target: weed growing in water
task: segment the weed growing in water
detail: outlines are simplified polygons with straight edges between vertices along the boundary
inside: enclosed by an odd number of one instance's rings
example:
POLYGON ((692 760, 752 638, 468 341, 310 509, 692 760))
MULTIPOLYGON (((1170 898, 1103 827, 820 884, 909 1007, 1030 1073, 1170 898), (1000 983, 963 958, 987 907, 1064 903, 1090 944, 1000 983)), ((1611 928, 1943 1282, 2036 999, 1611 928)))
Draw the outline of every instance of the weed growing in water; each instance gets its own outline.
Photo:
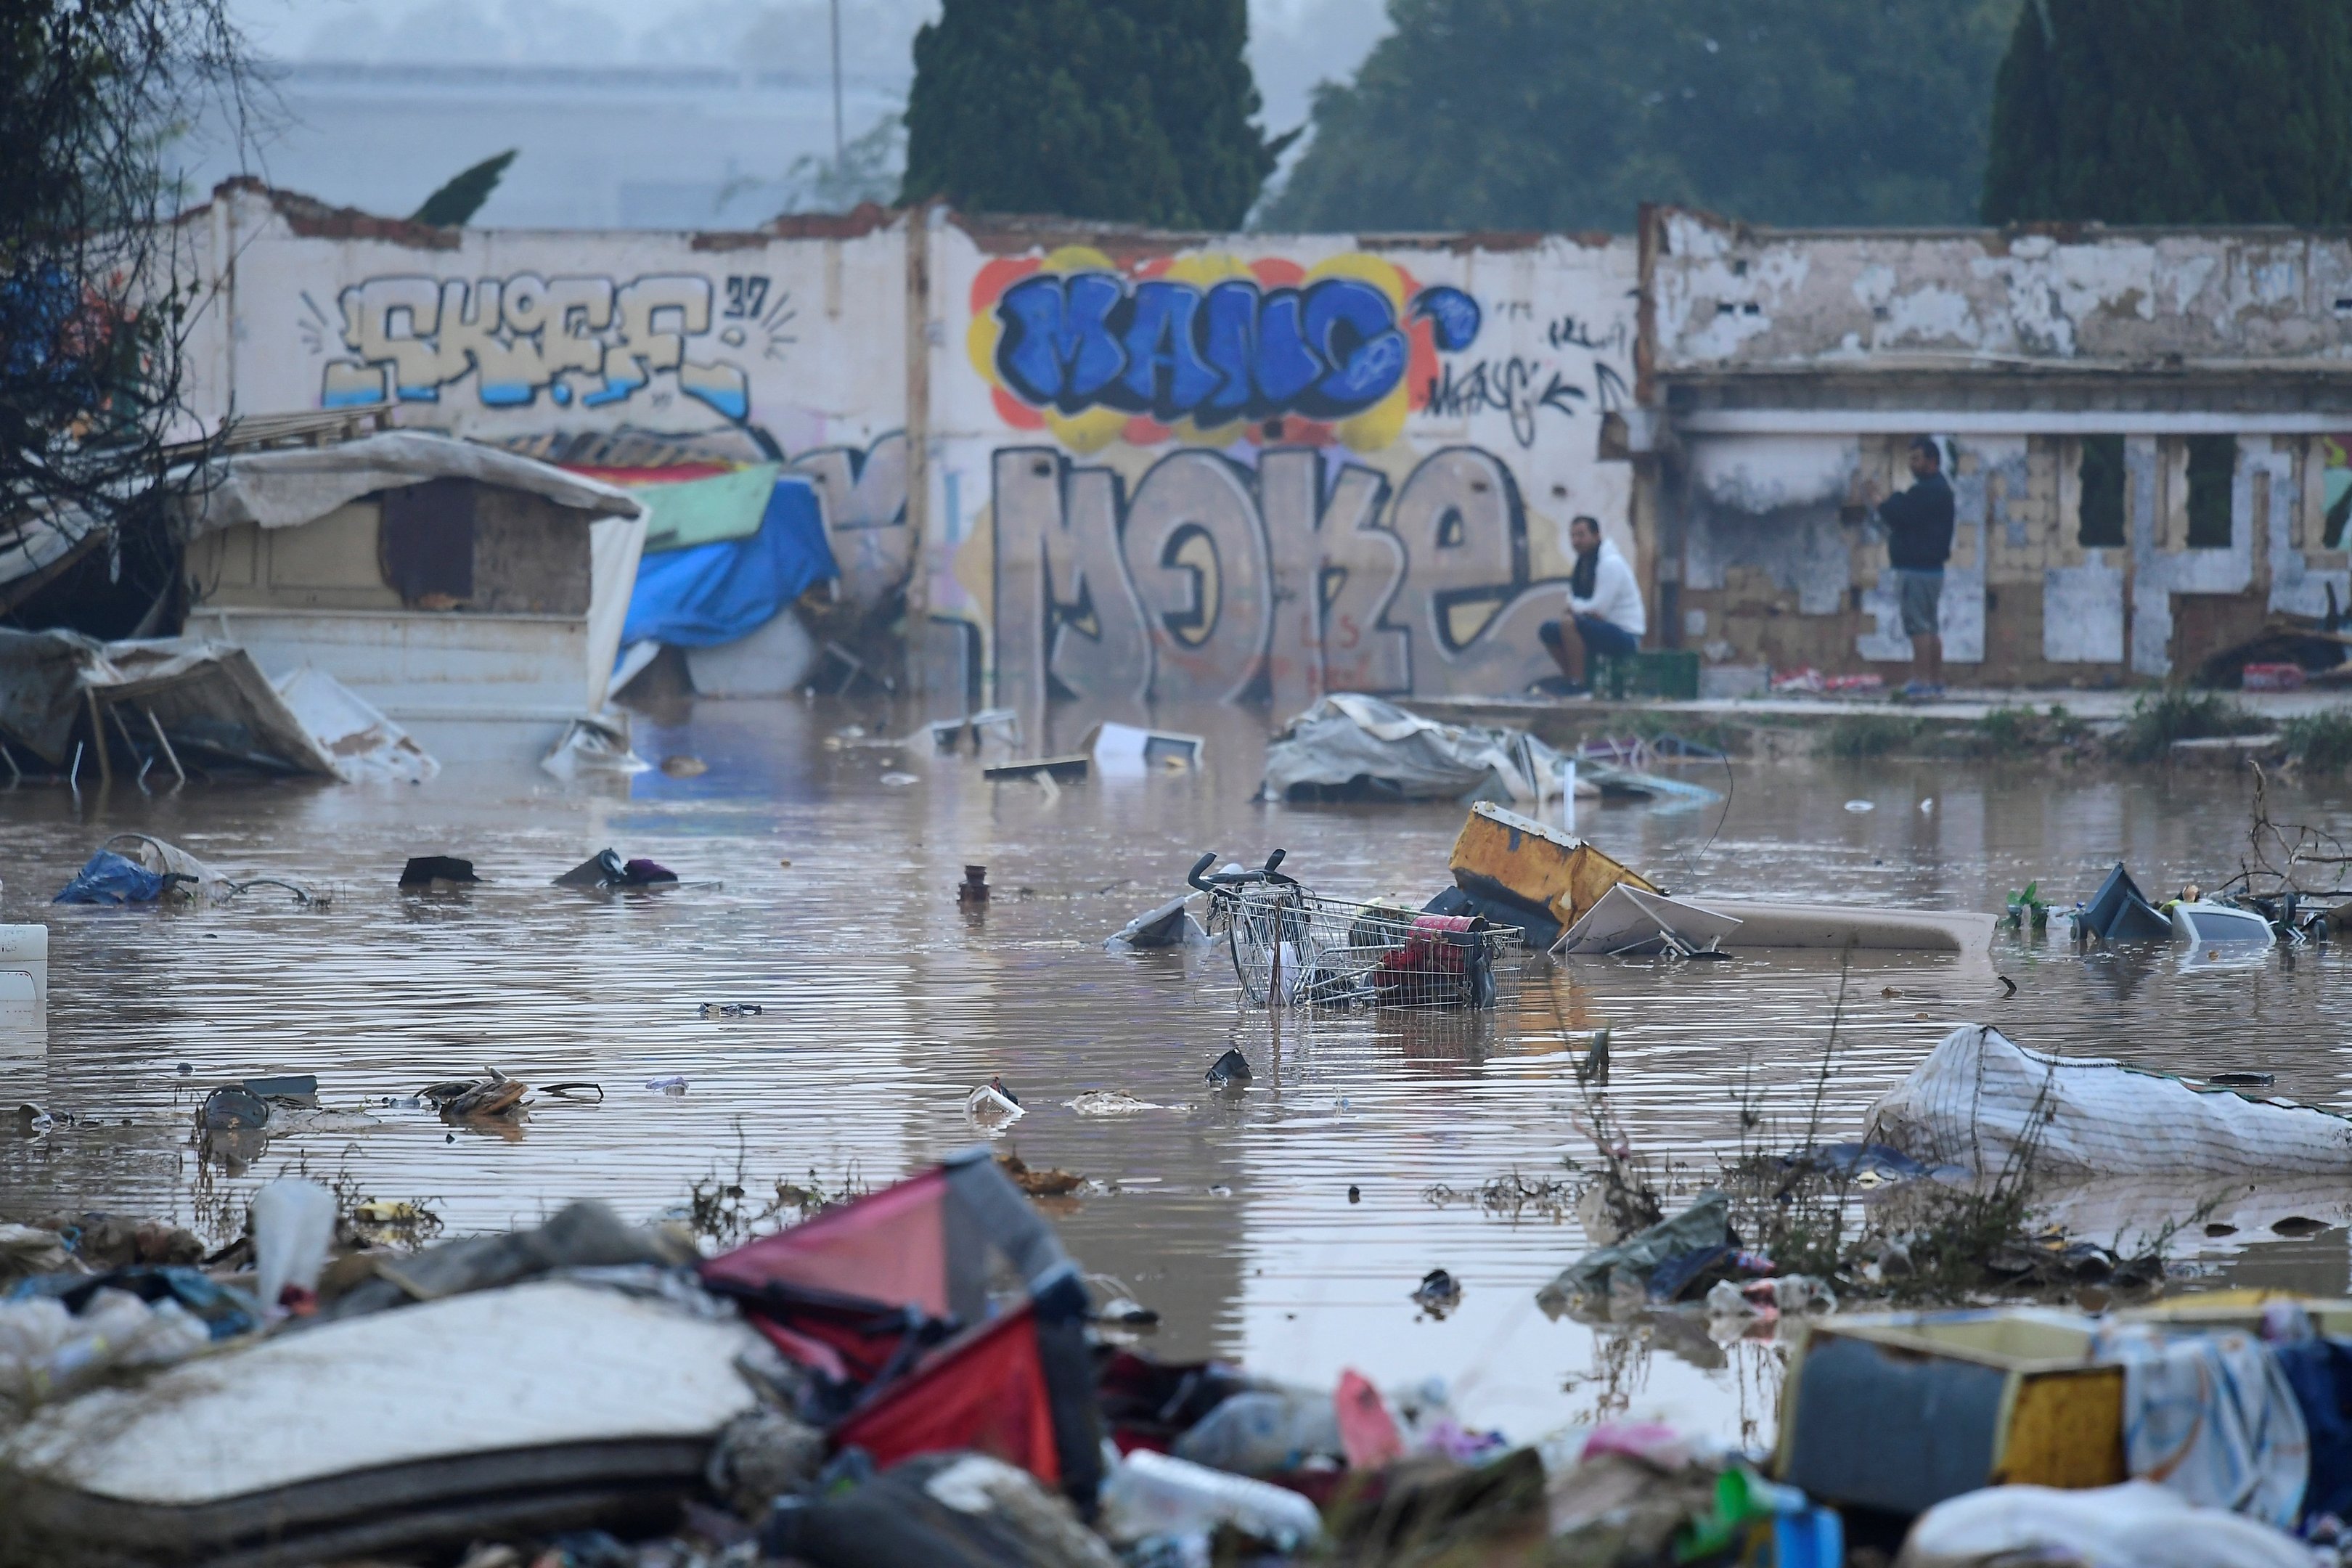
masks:
POLYGON ((675 1215, 698 1240, 724 1248, 864 1196, 871 1190, 853 1162, 837 1184, 828 1186, 812 1165, 805 1185, 777 1178, 771 1199, 751 1194, 747 1178, 748 1149, 740 1118, 735 1124, 738 1147, 732 1177, 723 1176, 715 1169, 691 1184, 688 1203, 675 1215))
MULTIPOLYGON (((1489 1178, 1474 1191, 1463 1191, 1440 1183, 1423 1190, 1423 1200, 1440 1208, 1461 1203, 1475 1203, 1485 1215, 1514 1221, 1530 1214, 1557 1221, 1572 1209, 1577 1187, 1571 1179, 1540 1174, 1529 1177, 1514 1169, 1489 1178)), ((1564 1162, 1563 1169, 1573 1169, 1564 1162)))

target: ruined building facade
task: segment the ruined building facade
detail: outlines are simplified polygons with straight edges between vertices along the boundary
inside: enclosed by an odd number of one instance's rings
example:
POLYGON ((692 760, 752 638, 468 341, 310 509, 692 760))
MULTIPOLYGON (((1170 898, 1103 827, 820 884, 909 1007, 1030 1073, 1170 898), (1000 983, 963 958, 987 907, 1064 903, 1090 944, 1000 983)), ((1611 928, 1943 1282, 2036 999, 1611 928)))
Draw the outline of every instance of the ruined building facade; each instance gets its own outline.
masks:
POLYGON ((1907 657, 1878 543, 1853 503, 1861 479, 1900 482, 1904 443, 1922 432, 1948 444, 1961 521, 1941 613, 1955 680, 2070 685, 2179 676, 2279 613, 2346 608, 2352 247, 2343 237, 2269 231, 1762 231, 1672 208, 1644 211, 1637 237, 1198 235, 876 208, 732 234, 443 230, 351 213, 242 181, 180 221, 186 266, 206 288, 194 345, 205 416, 390 403, 401 420, 593 466, 658 446, 786 464, 816 482, 848 595, 904 625, 911 672, 968 700, 1108 710, 1165 699, 1264 702, 1286 714, 1328 689, 1428 695, 1514 692, 1552 668, 1536 629, 1562 611, 1572 517, 1592 515, 1638 565, 1655 641, 1703 648, 1713 661, 1854 670, 1907 657))
POLYGON ((1944 438, 1958 504, 1957 536, 1941 605, 1946 654, 1960 681, 2034 685, 2105 684, 2192 675, 2210 656, 2258 634, 2273 616, 2351 613, 2352 237, 2270 229, 2159 231, 2076 229, 1801 232, 1753 229, 1684 210, 1652 209, 1642 227, 1641 500, 1660 620, 1685 641, 1728 658, 1841 669, 1908 657, 1881 542, 1859 521, 1854 494, 1864 479, 1900 487, 1906 443, 1916 433, 1944 438))

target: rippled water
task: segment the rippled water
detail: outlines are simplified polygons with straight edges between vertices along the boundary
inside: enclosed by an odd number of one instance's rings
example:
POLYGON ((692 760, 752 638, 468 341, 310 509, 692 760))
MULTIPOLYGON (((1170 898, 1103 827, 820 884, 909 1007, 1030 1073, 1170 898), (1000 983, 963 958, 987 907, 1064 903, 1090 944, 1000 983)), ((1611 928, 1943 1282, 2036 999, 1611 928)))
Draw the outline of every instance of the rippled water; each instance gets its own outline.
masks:
MULTIPOLYGON (((1118 1189, 1055 1209, 1074 1252, 1167 1314, 1155 1345, 1317 1383, 1352 1364, 1387 1382, 1444 1374, 1468 1415, 1528 1436, 1603 1410, 1632 1410, 1752 1439, 1769 1431, 1780 1366, 1771 1346, 1545 1320, 1532 1291, 1585 1247, 1574 1218, 1500 1218, 1424 1196, 1507 1172, 1558 1173, 1580 1100, 1562 1037, 1613 1029, 1612 1103, 1642 1149, 1696 1185, 1737 1139, 1738 1090, 1752 1079, 1779 1116, 1801 1116, 1842 987, 1836 963, 1791 955, 1683 969, 1582 963, 1531 985, 1516 1008, 1487 1021, 1268 1017, 1239 1006, 1223 951, 1113 957, 1102 936, 1171 892, 1200 849, 1253 860, 1278 845, 1310 886, 1349 897, 1434 891, 1464 813, 1456 806, 1288 808, 1253 804, 1265 726, 1247 713, 1161 712, 1158 721, 1210 736, 1203 770, 1062 787, 984 783, 970 758, 823 743, 847 722, 902 733, 917 715, 830 704, 720 702, 638 731, 641 752, 698 754, 708 773, 567 788, 520 763, 456 763, 425 786, 187 788, 173 795, 0 793, 0 916, 50 922, 52 1011, 46 1055, 0 1058, 0 1095, 78 1117, 37 1140, 0 1135, 0 1216, 70 1205, 232 1226, 250 1189, 296 1158, 383 1197, 425 1197, 460 1232, 526 1221, 576 1195, 647 1216, 678 1204, 698 1176, 882 1181, 975 1139, 961 1108, 969 1089, 1000 1073, 1032 1110, 1005 1143, 1118 1189), (510 1136, 446 1127, 426 1111, 376 1106, 376 1130, 283 1141, 248 1172, 200 1169, 185 1129, 204 1087, 259 1071, 315 1071, 329 1105, 358 1105, 489 1064, 530 1081, 599 1080, 604 1105, 542 1102, 510 1136), (297 910, 267 889, 204 911, 52 910, 43 901, 107 833, 136 829, 171 839, 234 875, 275 874, 335 889, 327 909, 297 910), (609 897, 549 888, 549 879, 604 846, 664 861, 694 885, 655 896, 609 897), (406 855, 464 854, 489 880, 464 897, 404 898, 393 885, 406 855), (1121 1089, 1168 1109, 1115 1121, 1078 1117, 1062 1102, 1096 1089, 1121 1089), (1461 1309, 1438 1322, 1407 1299, 1424 1270, 1442 1265, 1464 1284, 1461 1309), (1258 1074, 1237 1099, 1210 1093, 1202 1069, 1238 1044, 1258 1074), (982 915, 961 912, 951 891, 966 862, 985 863, 997 896, 982 915), (702 1001, 761 1002, 758 1018, 700 1019, 702 1001), (642 1087, 673 1073, 689 1080, 683 1097, 642 1087)), ((2153 891, 2236 868, 2247 785, 2226 774, 2081 779, 2060 772, 1876 764, 1740 768, 1729 809, 1586 808, 1581 827, 1607 849, 1674 888, 1986 910, 2032 878, 2061 900, 2084 896, 2119 855, 2153 891)), ((1842 1134, 1957 1021, 1990 1020, 2025 1044, 2116 1054, 2179 1071, 2260 1067, 2298 1099, 2347 1101, 2340 961, 2310 952, 2239 969, 2095 957, 2003 936, 1990 965, 1891 956, 1847 977, 1830 1120, 1842 1134), (1996 1001, 1995 967, 2019 981, 2014 1000, 1996 1001)), ((2214 1254, 2212 1276, 2344 1290, 2345 1233, 2214 1254)), ((2273 815, 2339 822, 2346 801, 2273 790, 2273 815)))

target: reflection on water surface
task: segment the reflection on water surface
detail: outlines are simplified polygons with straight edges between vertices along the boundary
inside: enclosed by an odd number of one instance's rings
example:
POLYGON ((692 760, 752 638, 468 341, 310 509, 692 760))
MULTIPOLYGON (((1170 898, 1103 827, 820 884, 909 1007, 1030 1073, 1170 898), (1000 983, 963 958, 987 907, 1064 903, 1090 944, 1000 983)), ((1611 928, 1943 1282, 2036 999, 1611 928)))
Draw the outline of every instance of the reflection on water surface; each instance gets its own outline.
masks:
MULTIPOLYGON (((1780 1115, 1800 1115, 1841 985, 1835 959, 1797 954, 1683 968, 1581 963, 1530 984, 1513 1014, 1487 1018, 1265 1016, 1239 1007, 1223 951, 1110 956, 1101 938, 1172 891, 1200 849, 1253 861, 1274 847, 1319 891, 1424 898, 1443 882, 1458 806, 1279 808, 1253 803, 1265 726, 1246 712, 1161 712, 1159 723, 1210 736, 1204 769, 1060 787, 983 783, 970 757, 822 744, 841 725, 904 733, 916 716, 831 704, 723 702, 638 731, 643 754, 698 754, 708 773, 567 790, 527 766, 457 761, 423 787, 200 789, 167 795, 0 792, 0 915, 52 924, 52 1017, 46 1054, 0 1058, 0 1095, 77 1117, 40 1139, 0 1138, 0 1216, 71 1205, 233 1225, 252 1188, 295 1158, 384 1197, 426 1199, 460 1232, 526 1221, 576 1195, 646 1216, 679 1203, 697 1176, 881 1181, 977 1136, 962 1111, 969 1089, 1000 1073, 1031 1110, 1004 1141, 1032 1164, 1066 1166, 1117 1189, 1055 1206, 1073 1250, 1165 1313, 1159 1351, 1225 1355, 1275 1375, 1326 1384, 1350 1364, 1387 1381, 1446 1376, 1467 1416, 1526 1436, 1608 1411, 1651 1415, 1754 1440, 1769 1434, 1780 1363, 1771 1345, 1721 1346, 1673 1321, 1601 1329, 1542 1317, 1532 1293, 1585 1245, 1573 1215, 1428 1201, 1507 1171, 1557 1173, 1580 1100, 1563 1036, 1612 1029, 1612 1103, 1642 1148, 1697 1184, 1738 1138, 1736 1094, 1751 1075, 1780 1115), (263 895, 199 912, 49 909, 43 901, 106 834, 133 828, 169 838, 236 875, 271 874, 333 888, 327 908, 303 910, 263 895), (276 1070, 316 1072, 329 1105, 372 1105, 375 1129, 283 1142, 242 1173, 200 1170, 184 1132, 205 1086, 276 1070), (603 1105, 547 1101, 504 1136, 377 1102, 488 1065, 531 1081, 598 1080, 603 1105), (713 886, 623 898, 551 889, 548 880, 607 844, 713 886), (488 880, 462 895, 400 896, 393 882, 413 853, 466 855, 488 880), (1122 1089, 1169 1109, 1114 1119, 1081 1118, 1063 1103, 1091 1089, 1122 1089), (1462 1304, 1439 1321, 1409 1298, 1432 1267, 1462 1281, 1462 1304), (1246 1093, 1213 1092, 1202 1073, 1230 1045, 1256 1068, 1246 1093), (970 914, 953 898, 965 863, 986 864, 995 899, 970 914), (759 1016, 701 1018, 704 1002, 760 1002, 759 1016), (680 1097, 643 1087, 672 1074, 688 1080, 680 1097)), ((1670 888, 1989 910, 2032 879, 2061 902, 2086 895, 2118 856, 2153 893, 2234 870, 2247 787, 2225 773, 2084 779, 2036 771, 1876 763, 1740 769, 1727 812, 1586 807, 1584 831, 1670 888)), ((1840 1136, 1957 1021, 1990 1020, 2020 1040, 2188 1072, 2260 1068, 2297 1099, 2346 1103, 2340 959, 2307 950, 2244 968, 2185 964, 2171 952, 2088 956, 2003 934, 1990 964, 1891 957, 1858 964, 1846 984, 1832 1132, 1840 1136)), ((2294 1242, 2200 1237, 2214 1277, 2341 1293, 2348 1258, 2337 1229, 2294 1242)), ((2343 802, 2273 788, 2273 816, 2335 821, 2343 802)))

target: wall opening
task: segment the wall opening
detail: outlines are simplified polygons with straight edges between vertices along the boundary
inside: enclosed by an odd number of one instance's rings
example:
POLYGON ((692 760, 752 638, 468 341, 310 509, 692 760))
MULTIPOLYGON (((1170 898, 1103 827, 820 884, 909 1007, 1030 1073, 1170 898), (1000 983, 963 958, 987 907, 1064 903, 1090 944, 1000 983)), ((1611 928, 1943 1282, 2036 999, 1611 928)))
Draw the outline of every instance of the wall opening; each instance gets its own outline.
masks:
POLYGON ((2119 548, 2126 545, 2124 437, 2118 434, 2083 437, 2079 467, 2078 543, 2084 548, 2119 548))
POLYGON ((2231 542, 2231 490, 2236 463, 2236 437, 2228 436, 2193 436, 2187 438, 2187 546, 2191 549, 2228 549, 2231 542))

